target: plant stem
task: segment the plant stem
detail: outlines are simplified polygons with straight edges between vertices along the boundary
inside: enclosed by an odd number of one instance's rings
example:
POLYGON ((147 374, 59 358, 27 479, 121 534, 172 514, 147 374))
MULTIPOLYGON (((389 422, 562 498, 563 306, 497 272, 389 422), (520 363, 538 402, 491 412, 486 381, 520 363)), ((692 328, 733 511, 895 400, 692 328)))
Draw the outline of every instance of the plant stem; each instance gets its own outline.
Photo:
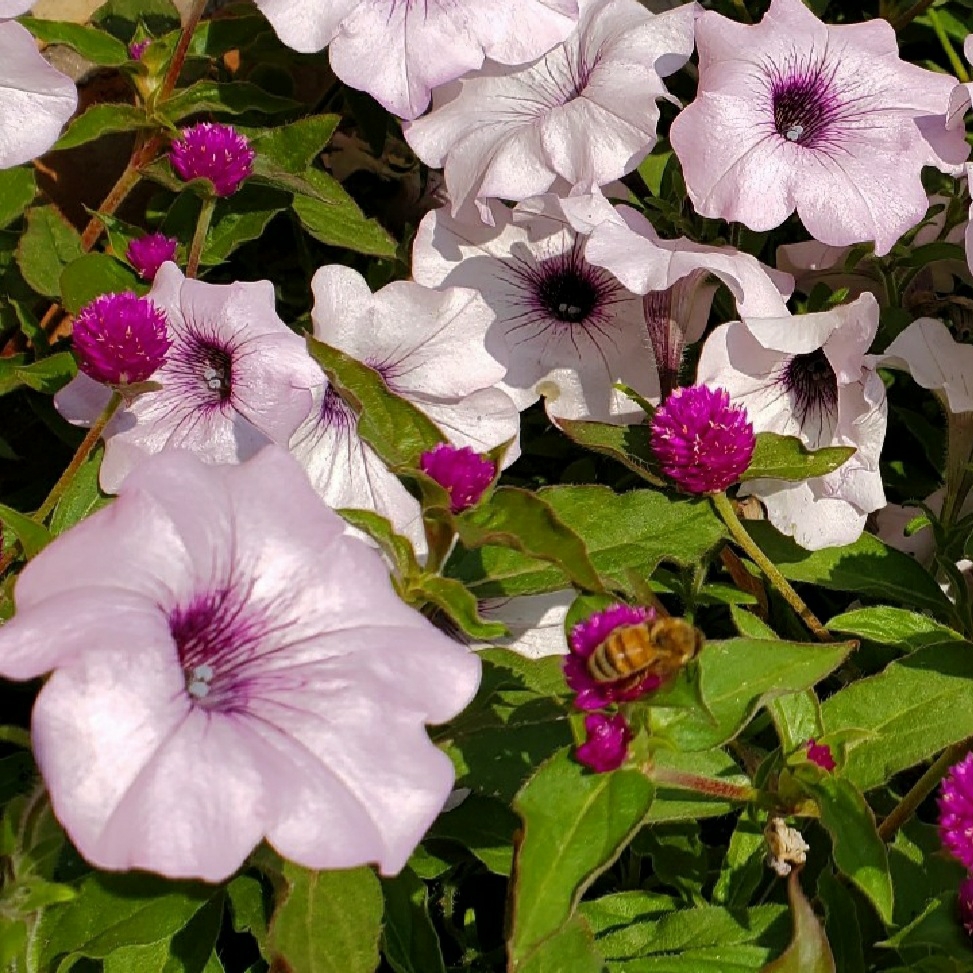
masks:
POLYGON ((946 495, 940 519, 944 529, 948 531, 959 513, 973 483, 973 476, 970 472, 969 467, 973 451, 973 413, 965 412, 956 413, 950 410, 944 396, 940 393, 938 397, 947 419, 947 450, 945 474, 946 495))
POLYGON ((748 802, 756 799, 758 793, 751 785, 742 785, 719 779, 651 766, 643 767, 643 772, 647 778, 655 783, 733 801, 748 802))
POLYGON ((931 7, 935 0, 919 0, 919 1, 890 23, 896 32, 900 31, 910 24, 913 20, 922 14, 931 7))
POLYGON ((961 83, 968 83, 970 79, 966 67, 954 48, 952 43, 946 34, 936 10, 931 7, 928 12, 928 17, 940 43, 950 62, 953 72, 961 83))
POLYGON ((215 196, 205 196, 203 200, 190 250, 185 274, 187 278, 195 277, 197 273, 203 248, 215 208, 216 200, 215 196))
POLYGON ((970 740, 964 740, 946 749, 937 759, 883 821, 878 828, 878 833, 881 839, 886 842, 890 841, 901 827, 912 817, 918 807, 933 790, 948 771, 951 766, 964 756, 970 747, 970 740))
POLYGON ((159 91, 157 99, 157 104, 163 102, 172 94, 182 69, 194 32, 200 21, 208 0, 195 0, 183 27, 181 34, 159 91))
POLYGON ((729 529, 732 536, 736 542, 757 565, 767 578, 799 616, 807 627, 820 641, 829 642, 834 641, 833 637, 824 627, 773 563, 760 549, 750 536, 734 511, 731 503, 724 493, 718 493, 711 496, 714 507, 729 529))
POLYGON ((86 435, 68 466, 33 517, 39 523, 43 523, 72 481, 121 403, 123 399, 121 393, 114 391, 106 407, 86 435))
POLYGON ((732 5, 743 23, 752 24, 753 20, 746 6, 745 0, 732 0, 732 5))

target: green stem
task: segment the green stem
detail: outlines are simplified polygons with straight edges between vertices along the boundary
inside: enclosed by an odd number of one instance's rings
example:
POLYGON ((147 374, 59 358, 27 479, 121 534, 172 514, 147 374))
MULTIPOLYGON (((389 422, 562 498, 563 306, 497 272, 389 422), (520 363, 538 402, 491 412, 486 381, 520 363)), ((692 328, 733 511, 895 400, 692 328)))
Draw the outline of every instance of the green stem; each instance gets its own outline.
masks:
POLYGON ((718 493, 711 496, 714 507, 725 523, 735 541, 746 553, 799 616, 807 627, 820 641, 829 642, 834 641, 833 637, 824 627, 773 563, 760 549, 750 536, 734 511, 731 503, 724 493, 718 493))
POLYGON ((43 523, 74 478, 123 400, 121 393, 114 391, 106 407, 88 432, 65 471, 54 486, 41 506, 33 517, 38 523, 43 523))
POLYGON ((970 472, 969 467, 973 450, 973 412, 958 413, 950 411, 944 397, 939 396, 943 410, 947 418, 947 451, 945 475, 946 494, 940 519, 944 529, 948 531, 959 512, 973 484, 973 476, 970 472))
POLYGON ((966 67, 954 48, 943 27, 936 9, 930 8, 928 12, 928 18, 939 40, 941 45, 949 60, 954 73, 959 81, 963 83, 968 83, 970 79, 966 67))
POLYGON ((216 201, 215 196, 205 196, 203 200, 189 254, 186 270, 186 278, 196 277, 204 244, 213 217, 216 201))
POLYGON ((743 23, 752 24, 753 20, 746 6, 745 0, 732 0, 732 5, 743 23))
POLYGON ((657 784, 695 792, 731 801, 750 802, 757 798, 758 792, 752 786, 736 784, 724 780, 652 766, 643 767, 643 772, 647 778, 657 784))
POLYGON ((901 827, 911 818, 919 806, 935 788, 948 771, 950 767, 964 756, 970 748, 970 740, 964 740, 946 749, 882 822, 878 829, 878 833, 881 839, 886 842, 890 841, 901 827))
POLYGON ((931 7, 935 0, 920 0, 891 22, 891 26, 897 32, 905 28, 916 18, 922 14, 931 7))

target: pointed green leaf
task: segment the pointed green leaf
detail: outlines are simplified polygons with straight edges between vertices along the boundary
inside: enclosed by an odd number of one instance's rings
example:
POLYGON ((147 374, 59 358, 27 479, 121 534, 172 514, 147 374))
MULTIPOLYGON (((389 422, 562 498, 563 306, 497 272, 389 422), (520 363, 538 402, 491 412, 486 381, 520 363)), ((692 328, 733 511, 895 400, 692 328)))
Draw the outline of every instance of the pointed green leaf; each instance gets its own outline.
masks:
POLYGON ((634 425, 623 425, 557 418, 553 420, 556 426, 575 442, 592 450, 611 457, 624 465, 643 479, 657 486, 664 486, 665 482, 659 474, 656 461, 649 445, 649 428, 646 424, 634 425))
POLYGON ((961 634, 923 614, 884 605, 858 609, 833 617, 826 626, 831 631, 849 634, 887 646, 893 646, 905 655, 928 645, 935 645, 963 639, 961 634))
POLYGON ((379 965, 378 945, 382 926, 383 900, 380 882, 370 868, 363 867, 336 871, 314 871, 286 861, 283 866, 283 877, 288 887, 274 914, 269 931, 269 948, 273 967, 305 973, 372 973, 379 965))
POLYGON ((28 558, 32 558, 44 548, 51 540, 51 535, 45 526, 36 522, 28 516, 0 503, 0 523, 4 532, 8 531, 16 537, 28 558))
POLYGON ((372 511, 347 508, 342 508, 335 511, 350 525, 364 532, 376 542, 392 563, 400 578, 407 578, 419 575, 421 570, 412 545, 408 539, 396 533, 390 521, 386 518, 372 511))
POLYGON ((749 467, 740 477, 742 481, 763 477, 794 481, 799 481, 833 472, 845 463, 856 451, 854 447, 826 447, 816 450, 808 450, 798 437, 781 435, 773 432, 757 433, 755 449, 749 467))
POLYGON ((519 820, 505 802, 471 793, 457 807, 439 816, 426 837, 451 840, 459 843, 469 850, 496 874, 509 875, 513 864, 513 843, 515 834, 519 826, 519 820))
POLYGON ((33 169, 28 167, 16 167, 0 171, 0 229, 5 228, 22 214, 33 200, 36 193, 36 179, 33 169))
MULTIPOLYGON (((249 138, 263 165, 272 164, 289 173, 301 174, 308 170, 329 142, 341 119, 340 114, 321 114, 300 119, 287 125, 271 129, 241 129, 249 138)), ((255 170, 261 172, 270 171, 259 166, 255 170)))
POLYGON ((409 604, 427 604, 434 605, 443 612, 471 639, 489 642, 502 637, 508 632, 502 623, 488 621, 480 616, 477 599, 459 581, 434 575, 425 575, 411 581, 403 595, 409 604))
POLYGON ((86 60, 98 65, 108 67, 115 67, 128 63, 130 59, 127 47, 109 34, 95 28, 83 26, 76 23, 34 18, 28 16, 20 18, 19 22, 24 26, 38 39, 46 43, 64 45, 73 49, 86 60))
POLYGON ((793 870, 788 881, 788 895, 791 907, 794 928, 792 942, 781 956, 761 969, 761 973, 836 973, 835 962, 824 929, 814 913, 801 888, 798 876, 800 872, 793 870))
POLYGON ((203 80, 181 89, 158 107, 164 117, 173 122, 177 122, 188 116, 203 112, 212 112, 218 114, 240 114, 252 111, 270 114, 296 111, 301 105, 292 99, 272 94, 254 84, 244 81, 225 83, 203 80))
POLYGON ((384 923, 382 933, 382 954, 396 973, 446 973, 437 935, 429 915, 428 895, 426 886, 410 868, 406 868, 396 876, 382 881, 385 903, 384 923))
POLYGON ((60 275, 66 265, 81 256, 80 235, 51 204, 30 209, 27 215, 27 229, 20 239, 16 252, 17 263, 25 280, 33 290, 45 297, 56 298, 60 296, 60 275))
POLYGON ((509 948, 512 969, 520 969, 541 943, 558 933, 569 922, 582 892, 602 872, 612 864, 642 824, 652 804, 653 787, 641 772, 627 769, 598 774, 586 770, 565 749, 548 760, 517 796, 514 806, 523 821, 523 831, 516 855, 511 938, 509 948))
POLYGON ((152 124, 144 110, 130 105, 110 103, 93 105, 72 120, 54 146, 54 150, 65 150, 89 143, 109 134, 152 128, 152 124))
POLYGON ((518 973, 603 973, 604 962, 597 950, 590 929, 580 916, 573 916, 555 935, 541 943, 522 960, 513 963, 510 971, 518 973))
POLYGON ((144 293, 147 288, 137 275, 126 265, 104 253, 87 253, 69 263, 61 273, 60 284, 62 303, 66 310, 74 314, 95 298, 104 294, 124 292, 144 293))

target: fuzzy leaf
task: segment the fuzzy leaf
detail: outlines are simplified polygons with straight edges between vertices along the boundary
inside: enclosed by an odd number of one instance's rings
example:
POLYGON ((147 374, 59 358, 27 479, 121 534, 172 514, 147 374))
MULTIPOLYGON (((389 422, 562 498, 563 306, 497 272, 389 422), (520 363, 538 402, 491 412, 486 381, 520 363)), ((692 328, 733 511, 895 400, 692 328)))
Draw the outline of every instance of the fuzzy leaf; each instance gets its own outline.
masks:
POLYGON ((439 816, 426 837, 451 840, 459 843, 469 850, 496 874, 510 875, 513 864, 513 844, 515 833, 519 826, 518 818, 505 803, 494 799, 471 794, 457 807, 439 816))
POLYGON ((788 895, 790 902, 794 927, 792 942, 782 955, 761 969, 761 973, 836 973, 835 963, 824 929, 815 915, 800 886, 798 870, 793 870, 788 881, 788 895))
POLYGON ((4 532, 8 531, 16 537, 28 558, 32 558, 38 553, 50 542, 52 538, 46 527, 38 523, 26 515, 4 505, 0 504, 0 524, 4 532))
POLYGON ((36 193, 36 179, 33 169, 26 167, 17 167, 0 171, 0 229, 5 228, 22 214, 32 201, 36 193))
POLYGON ((9 358, 0 359, 0 396, 24 386, 51 396, 69 382, 77 373, 77 367, 73 355, 65 350, 25 365, 23 356, 13 356, 9 358))
POLYGON ((800 481, 830 473, 845 463, 856 451, 854 447, 826 447, 816 450, 808 450, 798 437, 786 436, 771 432, 757 433, 755 450, 749 466, 739 479, 748 480, 763 477, 794 481, 800 481))
POLYGON ((665 482, 658 474, 658 468, 649 445, 649 427, 645 425, 617 425, 599 422, 564 419, 554 419, 555 425, 575 442, 592 450, 611 457, 624 465, 643 479, 657 486, 664 486, 665 482))
POLYGON ((61 272, 67 264, 81 256, 80 235, 51 204, 30 209, 27 215, 27 229, 19 241, 16 253, 17 263, 28 285, 40 295, 51 298, 59 297, 61 272))
POLYGON ((399 875, 382 881, 385 900, 385 913, 382 934, 382 952, 395 973, 446 973, 437 935, 429 915, 428 895, 426 886, 410 868, 406 868, 399 875))
POLYGON ((61 273, 60 284, 63 307, 74 315, 85 305, 98 296, 115 292, 135 292, 141 294, 147 292, 147 287, 128 266, 103 253, 87 253, 68 264, 61 273))
POLYGON ((205 112, 220 115, 233 115, 253 111, 269 114, 289 112, 299 109, 300 104, 292 99, 274 95, 251 83, 243 81, 225 83, 203 80, 179 90, 159 107, 160 114, 175 123, 191 115, 205 112))
POLYGON ((511 966, 511 970, 520 973, 602 973, 604 963, 595 946, 592 935, 586 923, 578 916, 574 916, 554 935, 543 942, 522 961, 511 966))
POLYGON ((473 639, 489 642, 502 637, 508 632, 503 623, 487 621, 479 615, 477 599, 459 582, 453 579, 432 575, 423 575, 411 582, 404 593, 405 601, 420 607, 423 603, 434 605, 442 611, 465 633, 473 639))
POLYGON ((885 605, 854 610, 832 618, 827 625, 829 631, 845 633, 876 642, 882 645, 894 647, 904 654, 929 645, 935 645, 962 639, 962 635, 924 615, 914 612, 885 605))
POLYGON ((111 103, 94 105, 72 120, 54 146, 55 151, 69 149, 97 140, 105 135, 136 130, 142 128, 151 128, 152 124, 143 110, 130 105, 111 103))
POLYGON ((272 163, 283 171, 294 174, 302 174, 310 167, 328 143, 342 118, 337 114, 322 114, 304 118, 287 125, 271 129, 241 129, 250 139, 253 147, 265 164, 272 163))
POLYGON ((92 27, 86 27, 76 23, 34 18, 35 17, 21 17, 19 22, 29 30, 35 37, 43 42, 68 46, 74 50, 86 60, 105 67, 116 67, 129 62, 129 54, 126 46, 108 33, 92 27))

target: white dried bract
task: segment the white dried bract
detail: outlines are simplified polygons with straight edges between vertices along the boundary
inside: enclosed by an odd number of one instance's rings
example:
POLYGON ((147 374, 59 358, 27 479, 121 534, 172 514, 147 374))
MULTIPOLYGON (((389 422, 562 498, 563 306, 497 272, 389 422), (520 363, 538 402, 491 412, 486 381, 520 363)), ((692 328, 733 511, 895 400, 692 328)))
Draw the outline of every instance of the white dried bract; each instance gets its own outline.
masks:
POLYGON ((787 825, 781 817, 774 816, 770 818, 763 832, 768 848, 767 860, 769 867, 782 877, 789 875, 794 865, 803 865, 806 860, 806 853, 810 848, 799 831, 787 825))

